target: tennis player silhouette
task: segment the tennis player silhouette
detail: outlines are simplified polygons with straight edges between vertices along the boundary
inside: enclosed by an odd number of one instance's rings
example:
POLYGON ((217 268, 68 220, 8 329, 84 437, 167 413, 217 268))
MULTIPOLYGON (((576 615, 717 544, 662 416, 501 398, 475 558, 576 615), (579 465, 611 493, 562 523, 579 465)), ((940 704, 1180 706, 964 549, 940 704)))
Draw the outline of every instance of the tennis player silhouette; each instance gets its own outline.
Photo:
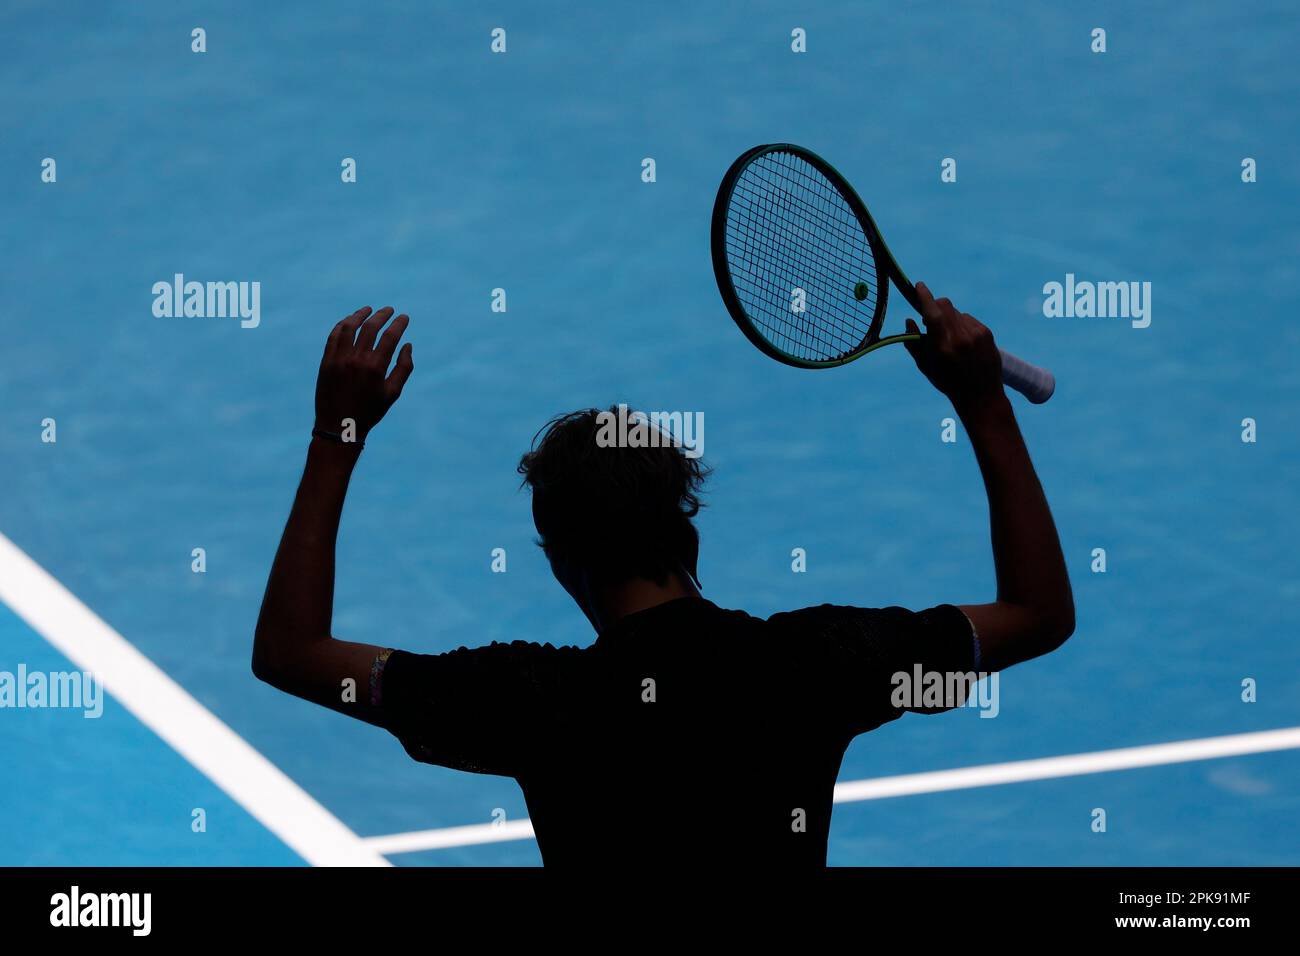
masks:
POLYGON ((254 638, 253 672, 277 688, 389 730, 419 762, 515 778, 522 789, 545 864, 572 867, 676 867, 697 864, 790 869, 825 866, 835 780, 850 740, 910 711, 930 713, 958 706, 962 698, 899 697, 901 675, 963 676, 997 671, 1056 649, 1075 629, 1071 588, 1051 513, 1002 385, 998 351, 987 328, 918 284, 927 336, 908 345, 919 369, 951 401, 972 442, 989 500, 997 595, 991 602, 912 610, 821 605, 760 618, 719 607, 702 595, 698 572, 699 539, 693 523, 707 469, 677 446, 604 447, 595 408, 552 419, 520 462, 541 544, 556 576, 598 635, 590 646, 555 646, 520 640, 429 655, 336 639, 332 631, 335 541, 348 484, 366 438, 399 396, 413 369, 411 346, 398 347, 409 318, 363 308, 339 322, 328 337, 316 390, 316 422, 301 483, 272 567, 254 638))

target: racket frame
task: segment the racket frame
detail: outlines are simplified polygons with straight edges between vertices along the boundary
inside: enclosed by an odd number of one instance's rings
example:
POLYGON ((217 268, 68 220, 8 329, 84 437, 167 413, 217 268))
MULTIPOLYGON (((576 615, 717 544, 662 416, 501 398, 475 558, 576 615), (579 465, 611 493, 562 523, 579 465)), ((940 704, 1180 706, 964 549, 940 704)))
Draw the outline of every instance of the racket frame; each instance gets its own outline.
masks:
POLYGON ((725 173, 716 198, 711 223, 711 251, 716 281, 728 313, 749 341, 763 353, 778 361, 791 366, 812 369, 842 366, 884 346, 921 338, 919 333, 902 333, 881 338, 880 334, 887 308, 889 283, 893 283, 919 316, 920 304, 914 287, 902 272, 864 203, 844 176, 822 157, 803 147, 787 143, 754 146, 738 157, 725 173), (740 176, 753 161, 764 155, 777 152, 789 153, 807 162, 822 174, 848 204, 858 221, 871 249, 876 268, 876 306, 866 334, 860 343, 850 352, 832 359, 812 360, 786 352, 768 340, 749 317, 740 301, 732 279, 726 253, 727 218, 733 191, 740 176))

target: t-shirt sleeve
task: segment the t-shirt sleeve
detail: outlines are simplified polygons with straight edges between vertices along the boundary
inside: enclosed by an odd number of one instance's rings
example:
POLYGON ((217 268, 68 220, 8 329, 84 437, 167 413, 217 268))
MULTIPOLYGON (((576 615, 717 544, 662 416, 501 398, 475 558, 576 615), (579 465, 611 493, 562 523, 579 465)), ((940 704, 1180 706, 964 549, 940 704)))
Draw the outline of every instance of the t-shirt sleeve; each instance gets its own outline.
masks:
POLYGON ((429 655, 395 651, 381 663, 382 672, 374 683, 375 702, 387 727, 415 760, 465 771, 511 776, 520 774, 537 751, 538 738, 548 723, 559 675, 559 659, 565 649, 519 641, 429 655))
POLYGON ((803 675, 810 705, 828 716, 840 728, 855 736, 900 716, 907 711, 931 713, 962 705, 977 667, 978 644, 971 622, 958 607, 946 604, 919 611, 896 607, 874 609, 828 605, 775 615, 769 620, 781 626, 794 671, 803 675))

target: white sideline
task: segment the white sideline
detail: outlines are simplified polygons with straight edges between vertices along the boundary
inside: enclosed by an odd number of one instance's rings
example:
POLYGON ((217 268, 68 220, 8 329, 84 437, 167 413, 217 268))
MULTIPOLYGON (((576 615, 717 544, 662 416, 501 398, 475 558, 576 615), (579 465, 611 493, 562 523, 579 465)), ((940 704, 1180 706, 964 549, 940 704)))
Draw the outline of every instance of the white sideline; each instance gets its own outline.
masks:
POLYGON ((365 838, 366 844, 378 852, 386 854, 402 853, 534 838, 535 834, 530 819, 494 823, 458 826, 365 838))
POLYGON ((835 803, 850 802, 1107 772, 1289 749, 1300 748, 1300 727, 1273 730, 1020 761, 839 783, 835 789, 835 803))
MULTIPOLYGON (((389 862, 203 706, 8 539, 0 533, 0 600, 79 668, 91 672, 122 705, 306 861, 316 866, 390 866, 389 862)), ((178 827, 187 825, 188 809, 178 816, 178 827)))
MULTIPOLYGON (((835 786, 834 803, 844 803, 1006 784, 1300 748, 1300 726, 1272 730, 1094 752, 846 782, 835 786)), ((365 842, 380 853, 392 854, 530 838, 535 835, 529 819, 499 824, 483 824, 437 829, 366 838, 365 842)))

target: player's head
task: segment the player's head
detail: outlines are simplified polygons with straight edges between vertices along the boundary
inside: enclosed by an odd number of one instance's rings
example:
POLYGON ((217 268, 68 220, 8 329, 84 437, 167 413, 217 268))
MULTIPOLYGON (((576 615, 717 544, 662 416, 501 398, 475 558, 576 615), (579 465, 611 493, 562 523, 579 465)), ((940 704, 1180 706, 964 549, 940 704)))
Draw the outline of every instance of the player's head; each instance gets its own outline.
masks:
POLYGON ((576 597, 574 582, 580 578, 587 588, 615 585, 637 577, 663 584, 673 575, 688 575, 697 582, 698 535, 691 520, 701 507, 699 494, 708 471, 698 457, 691 457, 662 430, 622 405, 603 411, 591 408, 555 417, 536 434, 532 449, 522 456, 518 470, 533 494, 533 515, 540 543, 559 581, 576 597), (640 442, 629 430, 641 423, 640 442))

